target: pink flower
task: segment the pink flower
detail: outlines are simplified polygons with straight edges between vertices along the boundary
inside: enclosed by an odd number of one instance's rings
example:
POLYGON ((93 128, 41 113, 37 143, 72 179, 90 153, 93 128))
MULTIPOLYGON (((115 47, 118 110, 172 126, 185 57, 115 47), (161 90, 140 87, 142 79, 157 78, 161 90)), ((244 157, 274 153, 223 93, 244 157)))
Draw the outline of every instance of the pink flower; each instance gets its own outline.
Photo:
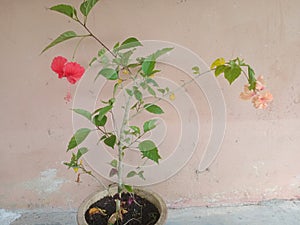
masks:
POLYGON ((252 102, 255 108, 260 109, 266 109, 268 105, 273 99, 273 98, 272 94, 268 91, 263 94, 257 94, 257 95, 253 97, 252 102))
POLYGON ((265 109, 267 108, 269 103, 273 100, 273 98, 272 94, 268 91, 265 90, 266 86, 264 81, 263 76, 259 76, 256 80, 255 88, 254 90, 250 90, 249 88, 249 84, 245 85, 244 86, 244 92, 240 93, 240 98, 244 100, 248 100, 252 99, 253 106, 258 109, 265 109))
POLYGON ((240 98, 244 100, 248 100, 252 98, 256 93, 252 90, 249 90, 249 86, 248 85, 244 85, 244 92, 241 92, 240 94, 240 98))
POLYGON ((64 67, 67 62, 67 59, 61 56, 58 56, 54 58, 51 65, 51 69, 56 73, 58 74, 58 78, 60 78, 64 77, 64 67))
POLYGON ((255 88, 257 91, 261 91, 265 89, 266 85, 265 87, 265 82, 263 78, 264 77, 260 75, 257 79, 256 81, 256 85, 255 88))
POLYGON ((83 67, 79 64, 75 62, 68 62, 67 59, 61 56, 58 56, 54 58, 51 65, 51 69, 56 73, 58 74, 58 78, 61 78, 66 77, 68 81, 72 84, 74 84, 81 78, 85 71, 84 67, 83 67))
POLYGON ((74 84, 81 78, 85 71, 85 69, 79 64, 75 62, 67 62, 64 67, 64 74, 69 82, 72 84, 74 84))

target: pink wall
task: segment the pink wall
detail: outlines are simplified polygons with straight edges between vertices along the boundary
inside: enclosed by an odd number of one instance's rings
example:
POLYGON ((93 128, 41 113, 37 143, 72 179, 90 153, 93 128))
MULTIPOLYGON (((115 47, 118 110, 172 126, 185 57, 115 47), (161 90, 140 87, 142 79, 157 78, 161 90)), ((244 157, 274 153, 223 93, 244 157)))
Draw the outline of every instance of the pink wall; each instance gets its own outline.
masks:
MULTIPOLYGON (((237 81, 231 89, 223 79, 218 79, 222 88, 227 108, 227 128, 220 154, 207 172, 196 174, 196 170, 203 153, 203 146, 200 144, 192 159, 178 174, 164 182, 150 187, 165 197, 170 206, 175 207, 198 205, 225 204, 249 202, 277 198, 298 198, 300 182, 300 117, 300 93, 297 87, 300 83, 299 65, 300 53, 300 4, 298 0, 241 1, 229 0, 224 1, 212 0, 170 0, 160 1, 126 0, 102 0, 94 9, 91 16, 90 25, 109 46, 129 36, 135 36, 142 40, 163 40, 176 43, 191 49, 202 57, 208 63, 220 56, 227 58, 238 56, 246 59, 256 70, 259 74, 263 74, 275 99, 271 107, 265 111, 256 110, 247 102, 241 101, 238 97, 244 81, 237 81)), ((16 1, 2 0, 0 11, 1 74, 0 79, 1 126, 0 189, 0 208, 29 208, 52 207, 75 208, 90 191, 97 189, 97 184, 87 177, 83 178, 84 182, 79 185, 74 183, 74 173, 67 171, 61 162, 69 159, 64 150, 68 140, 72 134, 71 104, 65 104, 63 98, 67 91, 67 85, 56 78, 49 68, 50 60, 57 55, 64 55, 70 58, 72 53, 68 51, 75 43, 71 41, 40 56, 40 51, 57 35, 70 28, 70 21, 45 9, 61 1, 42 0, 16 1)), ((84 64, 95 52, 91 41, 80 47, 78 61, 84 64)), ((198 115, 206 120, 205 108, 204 115, 198 115)), ((74 3, 70 0, 64 3, 74 3)), ((74 26, 75 31, 80 27, 74 26)))

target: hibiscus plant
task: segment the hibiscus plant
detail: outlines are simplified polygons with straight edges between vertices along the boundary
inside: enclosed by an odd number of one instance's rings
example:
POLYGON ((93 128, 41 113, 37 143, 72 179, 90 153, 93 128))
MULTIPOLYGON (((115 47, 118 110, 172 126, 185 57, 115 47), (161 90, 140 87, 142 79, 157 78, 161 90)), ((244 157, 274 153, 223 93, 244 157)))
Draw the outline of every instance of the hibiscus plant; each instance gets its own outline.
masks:
MULTIPOLYGON (((81 128, 74 133, 70 140, 67 148, 67 152, 71 153, 71 159, 64 164, 69 168, 73 168, 78 175, 77 182, 81 173, 88 174, 95 177, 92 172, 86 169, 82 162, 81 157, 89 150, 84 146, 84 141, 91 132, 98 132, 100 135, 99 142, 102 142, 110 148, 117 152, 117 158, 110 162, 111 168, 110 176, 116 176, 119 196, 123 190, 132 191, 132 186, 123 182, 125 176, 129 178, 135 176, 145 179, 142 170, 131 171, 127 174, 123 174, 123 162, 124 156, 130 149, 135 148, 140 151, 141 157, 153 161, 158 164, 161 157, 156 144, 153 140, 145 138, 146 134, 154 129, 157 125, 157 119, 152 119, 144 121, 143 125, 139 126, 132 124, 132 119, 137 115, 143 112, 157 115, 164 113, 163 109, 159 106, 159 102, 162 97, 175 95, 168 87, 161 87, 156 80, 154 75, 160 72, 156 67, 158 58, 163 55, 172 50, 172 48, 164 48, 154 52, 152 54, 133 59, 132 56, 136 49, 143 45, 136 37, 131 37, 121 42, 116 43, 112 48, 107 47, 104 42, 94 35, 87 25, 88 15, 98 0, 84 0, 80 6, 79 10, 76 10, 74 6, 65 4, 55 5, 49 9, 60 13, 77 23, 83 28, 84 34, 78 34, 73 31, 67 31, 61 34, 43 49, 42 53, 54 46, 69 39, 79 39, 78 44, 81 44, 83 39, 91 38, 98 43, 100 47, 97 56, 92 59, 88 65, 92 67, 94 63, 100 63, 102 67, 95 76, 96 80, 100 75, 113 83, 111 90, 111 97, 108 99, 102 99, 102 105, 98 108, 91 112, 84 109, 73 109, 74 112, 82 116, 93 124, 96 129, 81 128), (123 92, 126 99, 123 106, 123 114, 121 124, 115 126, 113 109, 116 103, 116 93, 123 92), (143 92, 146 92, 152 96, 152 103, 144 98, 143 92), (112 124, 113 129, 108 128, 107 124, 112 124), (131 83, 134 85, 126 86, 126 84, 131 83)), ((269 102, 272 101, 272 95, 267 91, 265 91, 265 86, 262 76, 256 78, 252 67, 239 58, 237 58, 226 61, 222 58, 218 58, 211 65, 210 69, 214 72, 215 76, 224 75, 225 79, 231 84, 241 75, 245 76, 247 82, 240 96, 243 99, 252 99, 255 108, 266 108, 269 102)), ((84 67, 74 61, 74 56, 78 47, 76 45, 72 60, 68 61, 64 56, 58 56, 53 59, 51 66, 52 70, 58 75, 58 78, 66 78, 70 84, 75 84, 83 75, 85 71, 84 67)), ((120 200, 116 200, 116 212, 109 223, 113 224, 117 220, 122 218, 122 206, 120 200)), ((201 76, 199 67, 196 65, 191 69, 196 77, 201 76)), ((65 98, 70 101, 70 92, 65 98)))

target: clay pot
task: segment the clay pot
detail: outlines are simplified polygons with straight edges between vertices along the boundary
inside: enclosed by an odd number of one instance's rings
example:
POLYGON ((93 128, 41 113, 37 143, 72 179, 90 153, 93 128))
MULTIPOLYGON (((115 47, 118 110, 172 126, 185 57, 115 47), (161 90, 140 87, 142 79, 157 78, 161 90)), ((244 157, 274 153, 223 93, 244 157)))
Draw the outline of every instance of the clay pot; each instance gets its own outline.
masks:
MULTIPOLYGON (((167 208, 165 203, 161 197, 157 194, 153 192, 147 190, 141 189, 137 189, 135 188, 133 192, 141 197, 146 199, 154 205, 156 206, 160 214, 160 218, 159 219, 156 223, 155 225, 162 225, 166 224, 167 216, 167 208)), ((78 210, 77 215, 77 221, 78 225, 88 225, 85 219, 85 213, 90 206, 91 205, 104 197, 109 195, 113 195, 117 192, 117 188, 111 188, 111 189, 103 191, 99 191, 92 194, 87 197, 81 204, 78 210)))

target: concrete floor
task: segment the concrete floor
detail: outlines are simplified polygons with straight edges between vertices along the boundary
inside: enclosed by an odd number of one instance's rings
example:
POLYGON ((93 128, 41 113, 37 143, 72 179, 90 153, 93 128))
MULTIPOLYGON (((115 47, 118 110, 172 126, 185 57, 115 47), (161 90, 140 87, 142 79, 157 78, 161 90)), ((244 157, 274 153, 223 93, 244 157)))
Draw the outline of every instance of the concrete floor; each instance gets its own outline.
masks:
MULTIPOLYGON (((203 207, 179 209, 170 209, 168 217, 167 225, 246 225, 300 225, 300 201, 289 201, 276 200, 264 202, 256 205, 216 207, 211 208, 203 207)), ((3 225, 76 225, 76 211, 74 210, 69 211, 53 210, 54 209, 48 210, 20 211, 8 211, 0 208, 0 224, 3 225)))

